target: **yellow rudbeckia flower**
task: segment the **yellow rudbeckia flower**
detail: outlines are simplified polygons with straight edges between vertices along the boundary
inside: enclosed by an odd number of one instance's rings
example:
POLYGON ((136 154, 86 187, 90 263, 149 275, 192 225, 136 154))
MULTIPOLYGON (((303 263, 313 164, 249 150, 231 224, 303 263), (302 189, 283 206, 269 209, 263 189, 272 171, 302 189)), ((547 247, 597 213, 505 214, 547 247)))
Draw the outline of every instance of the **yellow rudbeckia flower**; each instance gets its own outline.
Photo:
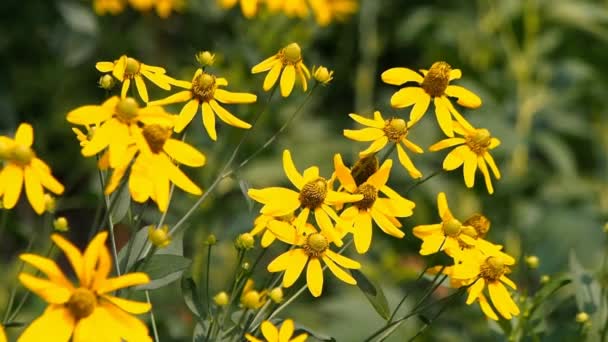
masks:
POLYGON ((173 160, 185 165, 193 167, 202 167, 206 162, 206 156, 191 146, 179 140, 171 139, 172 131, 171 125, 150 124, 136 130, 134 135, 136 144, 129 149, 122 165, 115 169, 105 190, 106 194, 112 193, 118 186, 132 159, 135 158, 130 172, 128 186, 132 197, 136 202, 143 203, 150 198, 157 203, 159 209, 162 213, 167 210, 169 203, 170 183, 173 182, 177 186, 185 191, 194 195, 202 195, 202 190, 195 184, 174 164, 173 160))
POLYGON ((331 237, 324 232, 317 232, 310 224, 305 226, 304 230, 300 233, 291 225, 284 222, 274 221, 270 225, 273 232, 280 240, 293 246, 293 248, 277 257, 268 265, 267 270, 270 272, 278 272, 285 271, 283 278, 283 287, 287 288, 293 285, 299 277, 305 266, 307 266, 306 275, 307 286, 311 294, 316 297, 321 296, 323 285, 323 272, 321 260, 325 263, 333 274, 339 279, 348 284, 355 285, 356 281, 353 277, 341 268, 358 269, 362 266, 357 262, 344 256, 334 252, 330 249, 331 237))
POLYGON ((465 120, 452 105, 448 97, 458 97, 457 103, 468 108, 477 108, 481 106, 482 102, 480 98, 472 92, 461 86, 452 85, 448 83, 461 77, 460 69, 452 69, 447 62, 435 62, 429 70, 421 70, 422 75, 408 68, 391 68, 382 73, 381 78, 385 83, 399 86, 409 82, 416 82, 418 86, 405 87, 396 92, 391 98, 391 105, 395 108, 403 108, 414 105, 410 113, 410 121, 417 122, 425 114, 432 98, 434 103, 437 120, 442 131, 449 137, 453 137, 452 116, 459 121, 465 120))
POLYGON ((101 105, 87 105, 76 108, 67 114, 67 121, 73 124, 82 125, 96 125, 92 138, 83 146, 82 152, 83 156, 88 157, 96 155, 107 147, 109 154, 109 165, 114 168, 125 164, 124 160, 127 156, 127 148, 134 143, 133 134, 140 124, 165 123, 172 120, 168 113, 160 106, 151 106, 140 108, 135 99, 129 97, 121 98, 114 96, 107 100, 101 105))
POLYGON ((295 330, 295 326, 293 320, 287 319, 282 322, 280 329, 278 329, 269 321, 263 321, 260 327, 265 340, 259 339, 255 337, 250 334, 246 334, 245 337, 247 341, 254 342, 305 342, 308 337, 308 333, 303 333, 295 337, 293 335, 295 330))
POLYGON ((314 13, 317 23, 321 26, 327 26, 333 21, 343 21, 358 10, 358 2, 355 0, 310 0, 310 4, 311 8, 314 13))
POLYGON ((261 189, 249 189, 248 195, 257 202, 264 204, 261 210, 262 214, 278 217, 293 214, 296 210, 301 209, 293 223, 299 232, 303 231, 311 210, 314 214, 317 224, 330 241, 342 246, 341 233, 335 229, 331 219, 339 223, 343 223, 331 206, 337 204, 356 202, 364 198, 359 194, 354 195, 333 191, 325 178, 319 176, 319 170, 317 166, 308 167, 301 175, 297 170, 293 162, 289 150, 284 150, 283 155, 283 165, 286 175, 299 192, 281 187, 272 187, 261 189))
POLYGON ((100 341, 117 341, 122 339, 128 341, 152 341, 148 334, 148 330, 145 324, 134 316, 147 312, 152 308, 149 303, 138 302, 113 296, 114 291, 128 287, 148 283, 151 279, 144 273, 131 273, 109 279, 112 266, 110 253, 105 244, 108 232, 102 232, 95 237, 83 253, 72 244, 59 235, 53 234, 50 239, 64 252, 78 279, 78 285, 72 284, 54 261, 34 254, 21 254, 20 259, 38 269, 45 275, 46 279, 33 276, 27 273, 21 273, 18 278, 22 284, 49 304, 43 314, 28 326, 18 340, 20 342, 29 342, 48 341, 51 336, 53 341, 66 341, 71 340, 75 342, 90 341, 92 337, 100 341))
POLYGON ((357 184, 350 171, 344 164, 340 155, 336 154, 334 158, 335 172, 343 187, 350 193, 363 195, 363 199, 354 203, 339 216, 351 225, 356 251, 361 254, 368 251, 372 240, 372 220, 387 234, 401 239, 405 234, 400 230, 401 224, 395 217, 407 217, 412 215, 415 203, 404 198, 386 185, 392 165, 392 160, 386 160, 381 167, 362 184, 357 184), (386 194, 388 198, 379 197, 380 192, 386 194))
POLYGON ((3 207, 7 209, 14 208, 21 194, 22 188, 25 188, 26 195, 29 202, 36 213, 40 215, 45 211, 45 197, 44 190, 45 188, 58 195, 64 193, 64 187, 58 180, 53 177, 50 167, 43 161, 37 157, 32 148, 34 137, 33 127, 25 122, 19 125, 14 139, 4 136, 0 136, 0 160, 5 160, 5 166, 0 172, 0 197, 3 197, 3 207))
POLYGON ((360 158, 378 152, 390 142, 395 143, 397 148, 398 158, 401 164, 408 172, 412 178, 421 178, 422 174, 415 166, 401 145, 405 146, 409 150, 415 153, 423 153, 422 148, 406 138, 410 129, 414 123, 413 121, 405 122, 405 120, 398 118, 384 119, 379 111, 374 111, 374 119, 369 119, 353 113, 348 114, 353 120, 367 127, 359 130, 349 130, 347 129, 343 131, 344 136, 355 141, 372 141, 372 143, 366 150, 359 152, 360 158))
POLYGON ((443 168, 448 171, 454 170, 462 165, 465 183, 468 188, 474 187, 476 169, 479 168, 484 177, 485 183, 488 191, 491 195, 494 191, 488 167, 489 166, 496 179, 501 179, 501 174, 492 156, 489 151, 500 145, 500 140, 491 136, 489 131, 483 128, 478 129, 465 122, 459 122, 453 121, 454 132, 463 137, 457 137, 445 139, 429 147, 429 150, 433 152, 447 148, 457 146, 451 152, 447 154, 443 162, 443 168))
POLYGON ((215 125, 215 115, 229 125, 240 128, 247 129, 251 128, 250 124, 239 119, 233 115, 218 103, 229 104, 246 104, 256 102, 258 96, 248 93, 240 93, 230 92, 224 89, 218 88, 229 84, 225 78, 218 78, 214 75, 204 72, 200 67, 195 73, 191 82, 175 80, 172 83, 177 86, 188 90, 179 92, 165 98, 151 102, 150 105, 163 105, 182 102, 187 102, 180 112, 175 124, 175 132, 180 133, 191 122, 200 105, 202 112, 202 117, 204 126, 209 136, 214 141, 218 140, 215 125))
POLYGON ((165 74, 166 70, 162 67, 147 65, 134 58, 123 55, 115 62, 104 61, 96 63, 96 69, 101 72, 111 72, 115 78, 122 82, 121 97, 125 98, 132 81, 134 81, 139 95, 146 104, 149 100, 147 88, 143 80, 144 77, 162 89, 167 90, 171 89, 171 83, 173 79, 165 74))
POLYGON ((289 96, 293 89, 297 77, 300 81, 304 92, 306 92, 308 87, 308 81, 311 77, 310 71, 303 62, 300 46, 296 43, 291 43, 272 56, 261 62, 252 68, 251 72, 254 74, 269 71, 264 80, 263 89, 267 92, 273 87, 281 75, 280 84, 281 95, 285 97, 289 96))

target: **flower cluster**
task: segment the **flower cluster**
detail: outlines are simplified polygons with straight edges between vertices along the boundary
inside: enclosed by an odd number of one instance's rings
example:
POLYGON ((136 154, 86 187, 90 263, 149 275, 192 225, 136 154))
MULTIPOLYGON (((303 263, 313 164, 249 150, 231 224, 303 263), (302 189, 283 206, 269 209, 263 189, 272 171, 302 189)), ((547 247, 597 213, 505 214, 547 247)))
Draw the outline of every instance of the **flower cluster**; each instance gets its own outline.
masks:
POLYGON ((128 4, 134 9, 140 12, 148 12, 154 9, 159 17, 165 19, 169 17, 173 11, 180 11, 184 6, 184 0, 93 0, 93 6, 94 10, 97 15, 103 15, 107 14, 116 15, 122 13, 128 4))
POLYGON ((228 9, 233 7, 239 2, 244 17, 251 19, 257 15, 263 2, 270 13, 282 13, 290 17, 306 18, 310 15, 310 11, 312 11, 316 21, 321 26, 326 26, 335 21, 344 21, 358 10, 359 5, 357 0, 255 0, 217 0, 218 4, 223 8, 228 9))

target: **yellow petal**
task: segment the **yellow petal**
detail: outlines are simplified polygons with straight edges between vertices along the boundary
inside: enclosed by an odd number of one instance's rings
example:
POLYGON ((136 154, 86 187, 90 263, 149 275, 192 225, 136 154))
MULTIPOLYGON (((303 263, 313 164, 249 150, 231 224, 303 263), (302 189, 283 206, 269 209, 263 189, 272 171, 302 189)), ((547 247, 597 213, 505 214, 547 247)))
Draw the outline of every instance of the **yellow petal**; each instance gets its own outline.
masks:
POLYGON ((261 325, 261 329, 262 333, 268 342, 269 341, 274 341, 278 342, 279 340, 279 334, 277 328, 269 321, 264 321, 261 325))
POLYGON ((202 195, 202 190, 194 183, 178 168, 166 157, 165 165, 163 168, 167 173, 168 178, 177 186, 183 190, 191 194, 196 195, 202 195))
POLYGON ((504 275, 500 277, 500 281, 501 281, 507 285, 508 286, 515 290, 517 289, 517 288, 516 284, 507 277, 504 275))
POLYGON ((411 141, 404 137, 401 141, 406 148, 415 153, 421 154, 424 153, 423 149, 419 146, 411 141))
POLYGON ((366 253, 369 249, 372 239, 372 220, 371 215, 367 212, 360 212, 360 214, 355 217, 353 234, 355 246, 358 253, 361 254, 366 253))
POLYGON ((293 320, 289 319, 285 319, 287 320, 284 320, 280 328, 278 341, 281 342, 285 341, 286 342, 291 342, 290 339, 292 337, 295 328, 293 320))
MULTIPOLYGON (((410 113, 410 122, 416 123, 422 118, 427 111, 431 100, 431 97, 423 91, 423 92, 419 94, 419 98, 416 102, 410 113)), ((407 126, 410 127, 410 125, 407 126)))
POLYGON ((147 284, 151 281, 147 274, 139 272, 135 273, 131 273, 117 277, 111 278, 106 279, 97 290, 98 293, 103 294, 111 292, 115 290, 137 285, 147 284))
POLYGON ((387 183, 391 169, 392 165, 392 160, 388 158, 382 165, 375 173, 370 176, 366 182, 367 183, 373 186, 377 189, 381 188, 387 183))
POLYGON ((145 313, 151 310, 151 304, 146 302, 142 302, 134 301, 113 296, 107 295, 103 295, 102 298, 109 301, 123 310, 129 313, 136 314, 140 314, 145 313))
POLYGON ((275 63, 279 63, 280 65, 280 62, 276 56, 277 55, 272 55, 274 56, 269 57, 253 67, 251 71, 254 74, 269 70, 273 67, 275 63))
POLYGON ((89 244, 83 254, 83 278, 79 280, 81 281, 81 286, 87 287, 91 286, 94 276, 96 272, 96 268, 100 253, 101 249, 106 248, 105 243, 107 236, 107 232, 102 232, 97 234, 89 244))
POLYGON ((345 129, 343 132, 344 136, 352 140, 359 141, 373 141, 385 136, 385 132, 381 129, 369 127, 357 130, 351 130, 345 129))
POLYGON ((497 311, 504 317, 508 319, 511 319, 513 315, 519 315, 519 310, 517 306, 514 302, 506 288, 501 283, 497 281, 493 281, 488 283, 489 294, 493 304, 497 311))
MULTIPOLYGON (((285 269, 285 273, 283 279, 283 287, 289 287, 293 285, 299 277, 303 270, 308 260, 308 256, 301 247, 287 253, 290 253, 289 260, 289 265, 285 269)), ((271 271, 270 264, 267 270, 271 271)))
POLYGON ((450 81, 460 79, 462 75, 462 73, 460 69, 452 69, 451 71, 450 69, 449 80, 450 81))
POLYGON ((323 286, 323 271, 320 262, 318 258, 310 258, 307 269, 306 275, 308 288, 311 293, 314 297, 318 297, 321 295, 323 286))
POLYGON ((323 235, 326 236, 329 241, 335 243, 339 247, 343 245, 341 238, 335 229, 329 217, 322 208, 318 208, 314 210, 315 219, 317 224, 320 228, 323 235))
POLYGON ((448 220, 452 218, 453 217, 448 205, 446 194, 444 192, 440 192, 437 196, 438 213, 440 218, 442 218, 442 220, 448 220))
POLYGON ((412 229, 412 233, 417 237, 421 239, 422 239, 427 236, 438 233, 441 233, 442 225, 440 224, 432 224, 430 225, 421 225, 417 226, 412 229))
POLYGON ((475 174, 477 167, 477 156, 472 153, 466 153, 464 161, 464 165, 463 172, 464 176, 465 184, 468 188, 472 188, 474 186, 475 178, 475 174))
POLYGON ((267 91, 271 89, 276 83, 280 75, 281 69, 282 71, 283 65, 280 63, 275 63, 270 71, 266 76, 264 80, 263 87, 264 90, 267 91))
POLYGON ((113 62, 103 61, 101 62, 97 62, 95 66, 98 71, 105 73, 110 72, 112 71, 114 67, 114 63, 113 62))
POLYGON ((100 250, 97 268, 92 280, 91 287, 93 289, 97 289, 101 284, 109 275, 112 269, 112 258, 108 249, 109 248, 101 248, 100 250))
POLYGON ((397 228, 391 221, 386 218, 386 216, 373 207, 371 213, 373 219, 383 232, 397 238, 404 238, 405 233, 397 228))
POLYGON ((45 208, 45 204, 43 188, 40 180, 35 170, 30 166, 26 166, 24 171, 24 175, 25 189, 27 197, 32 207, 37 214, 40 215, 44 212, 45 208))
POLYGON ((499 318, 489 304, 486 298, 482 293, 479 297, 479 304, 482 311, 487 317, 493 320, 498 321, 499 318))
POLYGON ((64 192, 64 188, 62 184, 49 173, 47 172, 48 168, 44 162, 37 158, 33 158, 31 162, 32 167, 37 173, 39 179, 42 185, 46 188, 52 192, 56 194, 61 194, 64 192))
POLYGON ((283 166, 285 173, 288 178, 297 188, 301 190, 302 186, 304 185, 304 181, 302 176, 297 170, 292 159, 290 151, 286 149, 283 152, 282 160, 283 162, 283 166))
POLYGON ((22 285, 40 297, 49 304, 65 304, 69 299, 72 293, 71 288, 67 288, 51 281, 35 277, 25 273, 20 273, 18 278, 22 285))
POLYGON ((347 284, 356 285, 356 280, 349 274, 334 263, 329 257, 325 256, 323 256, 323 260, 333 274, 339 279, 347 284))
POLYGON ((147 89, 145 84, 141 76, 137 75, 134 77, 137 91, 143 101, 147 103, 149 100, 147 89))
POLYGON ((164 143, 163 149, 170 157, 174 159, 178 162, 185 165, 193 167, 198 167, 202 166, 206 163, 206 159, 205 155, 200 152, 190 145, 185 143, 182 141, 174 139, 169 139, 164 143))
POLYGON ((377 198, 375 204, 374 202, 374 207, 378 207, 378 211, 379 210, 388 216, 403 217, 408 217, 412 215, 414 206, 413 204, 409 203, 410 201, 404 198, 402 200, 398 200, 386 198, 377 198), (403 205, 407 203, 409 205, 403 205))
POLYGON ((472 304, 479 296, 482 292, 485 287, 485 280, 482 278, 478 278, 475 282, 469 289, 469 293, 466 302, 467 306, 468 305, 472 304))
POLYGON ((483 157, 484 157, 485 160, 490 167, 496 179, 500 179, 501 178, 501 174, 493 158, 490 153, 486 152, 483 157))
POLYGON ((401 146, 399 143, 397 146, 398 159, 402 166, 407 170, 409 174, 412 178, 417 179, 422 177, 422 173, 416 168, 411 160, 405 151, 401 146))
POLYGON ((91 140, 86 144, 82 150, 83 156, 87 157, 92 156, 98 153, 104 149, 109 145, 112 140, 114 136, 114 132, 115 128, 123 125, 115 119, 110 119, 104 123, 96 129, 91 140))
POLYGON ((117 330, 113 321, 108 322, 105 318, 102 311, 97 308, 88 316, 77 321, 72 338, 72 341, 84 342, 105 341, 117 342, 121 340, 117 330))
MULTIPOLYGON (((152 338, 149 336, 148 329, 142 321, 112 304, 106 303, 102 303, 96 308, 95 312, 100 316, 104 323, 104 326, 108 326, 108 330, 111 331, 114 336, 119 336, 124 340, 129 341, 153 342, 152 338)), ((93 326, 94 331, 100 330, 98 326, 93 326)))
MULTIPOLYGON (((171 90, 171 85, 175 80, 170 77, 163 74, 158 74, 142 68, 140 73, 149 80, 162 89, 167 90, 171 90)), ((185 88, 189 90, 191 86, 191 82, 186 82, 189 84, 185 88)))
POLYGON ((189 90, 184 90, 186 91, 181 91, 172 95, 169 96, 163 99, 152 101, 148 103, 148 106, 161 106, 169 104, 185 102, 191 100, 193 97, 192 92, 189 90))
POLYGON ((434 100, 436 118, 439 125, 443 132, 449 137, 453 137, 454 135, 452 126, 452 122, 451 115, 448 108, 444 103, 444 98, 446 102, 448 100, 443 97, 436 97, 434 100))
POLYGON ((367 156, 369 155, 377 152, 384 148, 388 142, 388 138, 385 136, 383 136, 376 140, 366 149, 360 152, 359 155, 361 157, 367 156))
MULTIPOLYGON (((384 128, 385 124, 384 120, 377 120, 369 119, 354 113, 349 114, 349 116, 355 121, 363 125, 380 129, 384 128)), ((375 112, 379 114, 380 116, 380 112, 375 112)))
POLYGON ((338 192, 331 190, 330 189, 327 193, 325 202, 330 204, 347 203, 351 203, 359 201, 363 199, 363 195, 361 194, 350 194, 342 192, 338 192))
POLYGON ((126 98, 127 93, 129 89, 131 80, 127 78, 128 79, 125 79, 122 85, 121 92, 121 98, 126 98))
POLYGON ((202 112, 203 124, 211 140, 216 141, 217 139, 217 135, 215 125, 215 115, 212 108, 208 102, 202 102, 202 112))
POLYGON ((446 148, 462 144, 463 144, 467 141, 463 138, 447 138, 449 139, 444 139, 432 145, 429 149, 432 152, 438 151, 446 148))
POLYGON ((453 170, 459 167, 463 164, 469 151, 467 145, 461 145, 452 150, 446 157, 443 162, 443 168, 449 171, 453 170))
POLYGON ((196 99, 192 99, 186 103, 180 112, 176 120, 174 130, 178 133, 182 132, 193 119, 198 109, 199 105, 199 101, 196 99))
POLYGON ((52 234, 51 237, 52 241, 61 249, 66 257, 70 263, 75 273, 79 280, 84 280, 84 275, 83 271, 84 263, 83 256, 76 246, 58 234, 52 234))
POLYGON ((219 104, 218 102, 212 99, 209 103, 212 108, 221 120, 230 125, 236 127, 240 128, 247 129, 251 128, 251 124, 241 120, 233 115, 219 104))
MULTIPOLYGON (((108 106, 86 105, 77 108, 71 111, 67 115, 67 121, 74 124, 85 125, 93 125, 98 124, 107 120, 112 117, 113 114, 111 108, 108 106)), ((117 100, 118 100, 118 97, 113 97, 117 100)))
POLYGON ((303 171, 302 175, 303 177, 304 183, 309 182, 315 180, 320 177, 319 176, 319 168, 315 166, 311 166, 303 171))
POLYGON ((62 305, 49 305, 41 316, 36 319, 26 328, 17 341, 20 342, 58 341, 69 341, 75 326, 75 320, 70 313, 69 310, 62 305), (52 336, 52 340, 48 339, 52 336))
POLYGON ((243 104, 252 103, 256 102, 257 98, 256 94, 244 93, 230 92, 223 89, 216 89, 214 94, 214 98, 218 101, 222 103, 229 104, 243 104))
POLYGON ((457 103, 465 107, 474 109, 479 107, 482 105, 482 101, 480 97, 475 94, 467 89, 461 86, 454 85, 450 85, 445 89, 445 94, 449 96, 458 98, 457 103))
POLYGON ((392 68, 385 71, 381 74, 381 78, 385 83, 393 85, 401 85, 407 82, 413 82, 422 83, 423 77, 418 73, 410 69, 406 68, 399 67, 397 68, 392 68))
POLYGON ((402 88, 392 95, 390 100, 392 108, 405 108, 410 106, 420 101, 423 101, 425 97, 429 97, 429 95, 425 93, 423 89, 417 86, 412 87, 408 87, 402 88))
POLYGON ((31 147, 33 143, 34 137, 33 129, 31 125, 27 123, 21 123, 18 127, 18 128, 15 135, 15 141, 19 144, 27 147, 31 147))
POLYGON ((1 174, 3 178, 2 180, 4 188, 3 189, 3 205, 5 209, 12 209, 16 204, 20 196, 23 184, 24 178, 24 173, 22 168, 12 163, 8 163, 4 168, 1 174))
POLYGON ((340 154, 334 154, 334 166, 336 174, 342 185, 346 189, 350 192, 356 191, 357 187, 356 183, 349 169, 345 166, 343 162, 340 154))
POLYGON ((281 94, 284 98, 285 97, 289 96, 292 91, 295 81, 295 69, 293 65, 287 65, 284 69, 282 73, 280 81, 281 94))
POLYGON ((113 74, 115 78, 122 82, 124 79, 124 74, 126 66, 127 59, 127 55, 122 55, 115 64, 113 68, 112 73, 113 74))
POLYGON ((479 168, 481 172, 484 177, 484 180, 489 194, 493 194, 494 191, 491 178, 487 167, 484 158, 478 155, 477 160, 477 165, 479 168))

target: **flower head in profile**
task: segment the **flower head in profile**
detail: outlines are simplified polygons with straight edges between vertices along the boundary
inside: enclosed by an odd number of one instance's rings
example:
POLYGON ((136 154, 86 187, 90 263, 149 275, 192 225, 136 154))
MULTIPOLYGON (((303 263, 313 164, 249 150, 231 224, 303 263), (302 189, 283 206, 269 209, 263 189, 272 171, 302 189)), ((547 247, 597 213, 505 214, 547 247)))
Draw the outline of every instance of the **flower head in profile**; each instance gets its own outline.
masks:
POLYGON ((240 128, 247 129, 251 128, 250 124, 241 120, 236 117, 219 104, 243 104, 254 103, 257 99, 256 95, 248 93, 237 93, 228 91, 219 87, 228 86, 228 81, 224 78, 219 78, 214 75, 207 73, 200 67, 195 73, 191 82, 185 81, 174 80, 173 84, 181 88, 188 89, 162 99, 151 102, 150 105, 163 105, 175 103, 186 102, 186 103, 180 112, 175 124, 175 132, 180 133, 191 122, 197 112, 201 106, 203 124, 209 136, 213 141, 217 141, 217 136, 215 124, 215 115, 229 125, 240 128))
POLYGON ((67 121, 73 124, 96 127, 93 131, 89 131, 92 135, 88 142, 83 143, 82 136, 78 137, 83 147, 82 154, 86 157, 93 156, 105 149, 108 148, 110 166, 114 168, 125 164, 124 160, 127 156, 127 148, 134 143, 133 132, 137 130, 139 125, 156 123, 167 124, 172 124, 173 118, 162 107, 156 106, 139 107, 137 101, 131 97, 123 98, 113 96, 100 105, 87 105, 76 108, 67 114, 67 121))
POLYGON ((401 67, 388 69, 381 76, 383 81, 388 84, 400 86, 408 82, 413 82, 419 84, 415 86, 410 86, 402 88, 391 97, 391 105, 395 108, 404 108, 414 105, 410 113, 410 120, 416 122, 421 119, 428 109, 431 100, 434 100, 435 112, 439 126, 447 136, 453 137, 452 116, 460 122, 466 121, 453 106, 448 97, 456 97, 459 105, 469 108, 477 108, 481 106, 482 102, 478 96, 464 87, 450 84, 450 82, 461 78, 461 70, 453 69, 448 63, 440 61, 433 64, 429 70, 421 70, 422 75, 410 69, 401 67))
POLYGON ((42 278, 26 273, 20 273, 19 278, 22 285, 49 303, 44 313, 30 324, 19 338, 19 342, 29 342, 46 341, 50 336, 57 341, 67 341, 71 339, 76 342, 89 341, 93 335, 97 340, 110 341, 152 341, 148 334, 148 330, 145 324, 134 316, 151 310, 151 305, 113 296, 114 291, 128 287, 148 283, 151 279, 144 273, 131 273, 116 277, 109 277, 112 267, 112 262, 109 250, 105 245, 107 231, 96 235, 82 254, 73 244, 55 233, 50 238, 64 253, 72 267, 78 280, 78 284, 72 284, 54 261, 34 254, 21 254, 20 259, 40 270, 46 277, 42 278))
POLYGON ((149 100, 148 91, 143 79, 144 77, 162 89, 170 91, 172 78, 166 75, 166 70, 162 67, 147 65, 134 58, 122 55, 119 59, 113 62, 108 61, 104 61, 96 63, 96 69, 101 72, 105 73, 110 72, 118 81, 122 82, 121 97, 125 98, 132 82, 134 82, 138 93, 142 100, 147 103, 149 100))
POLYGON ((174 183, 178 187, 187 192, 194 195, 202 195, 202 190, 195 184, 175 165, 174 161, 192 167, 202 167, 206 162, 206 156, 183 141, 171 138, 173 130, 171 125, 149 124, 141 128, 137 128, 134 132, 135 145, 129 148, 124 159, 125 162, 115 169, 105 190, 106 195, 116 190, 122 178, 130 166, 130 161, 134 159, 130 172, 128 186, 132 198, 137 202, 142 203, 150 199, 156 202, 160 211, 165 213, 169 204, 170 183, 174 183))
POLYGON ((447 138, 429 147, 429 150, 433 152, 447 148, 456 146, 445 158, 443 162, 443 168, 449 172, 464 165, 463 170, 465 183, 468 188, 474 187, 476 169, 479 168, 483 175, 488 192, 492 194, 494 191, 488 165, 497 180, 502 176, 492 156, 489 152, 500 145, 500 140, 491 136, 490 132, 484 128, 475 128, 466 122, 462 123, 454 121, 453 123, 454 131, 462 137, 447 138))
POLYGON ((326 85, 333 80, 333 75, 334 71, 333 70, 329 70, 325 67, 324 66, 320 66, 318 67, 313 67, 313 76, 316 81, 324 85, 326 85))
POLYGON ((303 91, 306 92, 308 87, 308 81, 311 77, 310 71, 303 62, 300 46, 296 43, 291 43, 277 52, 278 53, 261 62, 252 68, 251 72, 254 74, 269 71, 264 80, 263 89, 267 92, 273 87, 280 76, 280 85, 281 95, 284 97, 290 96, 297 78, 300 81, 303 91))
POLYGON ((396 144, 398 158, 401 164, 408 172, 412 178, 421 178, 422 174, 415 166, 407 154, 405 148, 415 153, 423 153, 422 149, 407 138, 410 129, 414 123, 413 121, 406 122, 405 120, 396 117, 385 120, 379 111, 374 111, 374 119, 369 119, 354 113, 348 115, 357 122, 368 127, 357 130, 344 130, 344 136, 355 141, 371 141, 372 143, 367 149, 358 153, 361 157, 376 153, 386 146, 390 142, 396 144))
POLYGON ((262 234, 261 243, 262 248, 266 248, 272 244, 276 239, 276 237, 269 228, 269 224, 271 221, 278 220, 290 223, 294 221, 295 217, 292 213, 281 217, 273 217, 275 216, 260 214, 254 221, 254 227, 249 234, 256 235, 262 234))
POLYGON ((295 337, 293 337, 295 330, 295 326, 293 320, 289 319, 285 319, 279 329, 273 325, 271 321, 263 321, 261 325, 261 329, 264 340, 256 338, 250 334, 245 335, 246 340, 252 342, 302 342, 306 341, 308 337, 308 333, 303 333, 295 337))
POLYGON ((14 139, 7 136, 0 136, 0 161, 5 160, 5 165, 0 171, 0 196, 3 200, 2 205, 5 209, 10 209, 14 208, 18 201, 24 187, 26 196, 30 204, 36 213, 40 215, 45 211, 46 205, 44 189, 46 189, 58 195, 63 193, 64 187, 58 180, 53 177, 50 167, 43 161, 37 157, 32 147, 34 140, 34 134, 32 126, 26 123, 21 123, 17 130, 14 139))
POLYGON ((268 299, 266 291, 258 291, 254 289, 255 282, 251 279, 247 279, 241 295, 240 302, 244 308, 252 310, 256 310, 262 307, 268 299))
POLYGON ((451 276, 454 280, 463 282, 463 284, 472 284, 468 289, 469 294, 466 303, 470 305, 478 299, 483 312, 491 319, 497 320, 498 318, 492 309, 483 293, 483 291, 487 286, 491 302, 498 313, 506 319, 510 319, 514 316, 518 315, 520 311, 510 294, 505 285, 514 290, 517 288, 515 283, 509 279, 506 275, 510 273, 510 266, 514 264, 514 260, 512 257, 504 258, 499 255, 485 254, 479 250, 475 250, 465 255, 452 269, 451 276))
POLYGON ((386 185, 392 165, 392 160, 386 160, 381 167, 362 184, 357 184, 349 169, 344 164, 340 155, 336 153, 334 160, 335 172, 343 187, 351 194, 363 194, 363 199, 353 203, 350 207, 343 211, 340 217, 351 225, 356 249, 360 253, 368 252, 372 239, 372 220, 385 233, 397 238, 402 238, 405 234, 400 230, 401 224, 395 217, 407 217, 412 215, 415 203, 404 198, 386 185), (389 197, 386 198, 380 197, 380 191, 389 197))
POLYGON ((249 189, 248 194, 251 198, 264 205, 261 210, 261 214, 277 217, 295 214, 296 210, 301 209, 293 222, 299 232, 302 232, 308 219, 310 212, 314 213, 315 219, 322 232, 329 237, 329 241, 342 246, 342 233, 334 227, 332 220, 341 223, 342 221, 331 206, 336 204, 351 203, 363 199, 363 195, 357 194, 348 194, 334 191, 329 187, 328 180, 319 176, 319 170, 317 166, 308 167, 301 175, 297 170, 293 162, 289 150, 284 150, 283 155, 283 167, 288 178, 299 191, 289 189, 281 187, 272 187, 261 189, 249 189))
POLYGON ((271 229, 280 240, 293 246, 290 250, 280 255, 269 264, 267 268, 269 272, 278 272, 285 271, 283 278, 283 288, 293 286, 306 266, 306 278, 308 289, 313 296, 317 297, 321 296, 323 285, 323 272, 321 261, 326 264, 332 273, 339 279, 348 284, 355 285, 357 281, 342 268, 358 269, 362 266, 357 262, 344 256, 334 252, 330 249, 331 241, 330 237, 322 231, 319 232, 309 224, 305 226, 302 232, 298 232, 293 225, 278 221, 273 221, 270 225, 271 229))
POLYGON ((358 4, 357 0, 310 0, 310 5, 317 22, 320 26, 327 26, 333 21, 344 21, 358 10, 358 4))

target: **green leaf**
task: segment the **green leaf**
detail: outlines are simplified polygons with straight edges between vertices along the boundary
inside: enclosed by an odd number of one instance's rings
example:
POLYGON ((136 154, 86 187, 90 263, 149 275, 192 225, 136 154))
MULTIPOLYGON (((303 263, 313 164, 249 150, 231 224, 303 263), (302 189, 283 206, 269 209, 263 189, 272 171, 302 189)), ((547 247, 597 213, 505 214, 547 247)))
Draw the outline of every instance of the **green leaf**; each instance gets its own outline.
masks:
POLYGON ((205 340, 205 334, 207 333, 209 325, 209 321, 205 321, 201 322, 198 322, 195 326, 194 330, 193 331, 193 336, 192 341, 195 342, 204 342, 205 340))
POLYGON ((117 201, 112 210, 111 214, 112 222, 116 223, 120 222, 127 214, 129 210, 131 203, 130 193, 127 186, 123 186, 119 188, 119 192, 115 194, 112 200, 117 201))
POLYGON ((152 256, 142 268, 136 267, 138 271, 147 273, 151 280, 151 282, 145 285, 138 286, 136 289, 141 290, 148 290, 163 287, 179 279, 182 275, 185 269, 189 267, 191 263, 191 260, 181 256, 175 255, 165 255, 157 254, 152 256))
POLYGON ((142 248, 144 248, 144 244, 146 243, 148 236, 148 225, 139 230, 135 235, 130 238, 133 240, 126 244, 121 249, 118 254, 118 260, 120 265, 123 265, 126 255, 129 243, 132 243, 131 253, 130 253, 127 265, 127 270, 131 270, 133 265, 139 260, 136 260, 137 255, 142 248))
POLYGON ((594 278, 592 274, 583 268, 576 256, 574 250, 571 250, 569 264, 578 310, 587 313, 590 317, 592 334, 596 334, 604 326, 608 316, 606 298, 602 296, 602 291, 598 280, 594 278))
POLYGON ((390 312, 387 300, 380 286, 379 286, 364 275, 361 271, 357 270, 350 270, 352 275, 355 279, 357 281, 357 285, 365 295, 376 311, 380 316, 386 320, 390 319, 390 312))
POLYGON ((75 2, 61 1, 63 2, 58 3, 58 8, 59 12, 63 17, 66 23, 73 31, 87 35, 92 36, 96 35, 99 30, 98 28, 97 21, 90 8, 82 4, 75 2))
POLYGON ((561 175, 566 176, 576 176, 576 161, 572 149, 555 134, 539 132, 535 136, 535 142, 547 158, 554 168, 558 170, 561 175))
POLYGON ((181 284, 182 296, 186 305, 195 316, 201 317, 201 313, 206 313, 202 305, 201 299, 199 295, 198 289, 196 284, 191 276, 190 272, 185 272, 182 277, 181 284))

